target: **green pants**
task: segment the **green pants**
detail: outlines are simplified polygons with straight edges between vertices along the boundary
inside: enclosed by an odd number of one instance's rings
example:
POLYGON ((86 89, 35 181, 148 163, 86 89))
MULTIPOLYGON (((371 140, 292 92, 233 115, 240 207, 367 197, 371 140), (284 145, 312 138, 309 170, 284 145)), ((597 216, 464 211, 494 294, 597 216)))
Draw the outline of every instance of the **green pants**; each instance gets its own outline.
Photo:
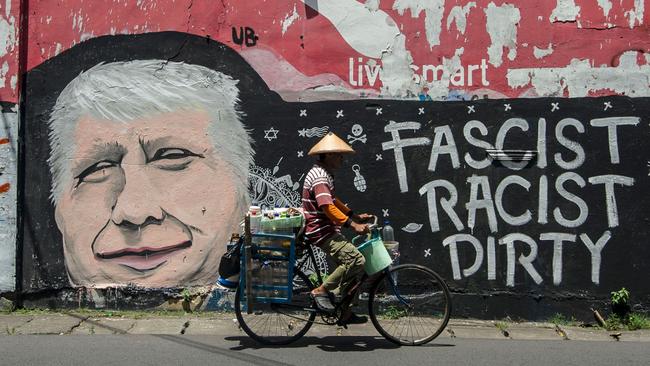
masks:
POLYGON ((337 267, 325 280, 323 285, 326 290, 337 295, 345 296, 347 290, 360 278, 364 271, 365 258, 363 256, 352 243, 347 240, 342 234, 334 234, 331 238, 327 239, 320 247, 332 260, 337 267))

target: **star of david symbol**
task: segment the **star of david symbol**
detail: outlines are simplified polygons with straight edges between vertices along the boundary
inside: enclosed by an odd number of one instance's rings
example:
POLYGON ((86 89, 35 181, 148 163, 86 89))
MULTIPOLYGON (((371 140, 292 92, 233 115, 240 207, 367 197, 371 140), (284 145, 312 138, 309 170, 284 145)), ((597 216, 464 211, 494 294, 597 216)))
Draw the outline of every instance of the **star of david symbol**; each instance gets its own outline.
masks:
POLYGON ((271 140, 277 139, 277 135, 279 131, 280 130, 277 130, 272 127, 268 130, 264 130, 265 134, 264 138, 268 140, 269 141, 273 141, 271 140))

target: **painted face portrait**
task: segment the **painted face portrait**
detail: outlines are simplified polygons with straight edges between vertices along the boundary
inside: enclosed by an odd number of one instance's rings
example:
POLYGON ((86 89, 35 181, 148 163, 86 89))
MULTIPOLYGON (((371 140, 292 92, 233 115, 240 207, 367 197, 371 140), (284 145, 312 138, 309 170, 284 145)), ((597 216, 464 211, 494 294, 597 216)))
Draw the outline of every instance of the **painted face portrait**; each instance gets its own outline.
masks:
POLYGON ((216 279, 219 260, 231 233, 235 232, 248 205, 247 176, 252 154, 249 137, 239 118, 237 82, 228 76, 201 66, 154 60, 101 64, 81 74, 66 87, 59 97, 49 123, 52 154, 48 160, 53 178, 52 194, 56 223, 62 234, 66 269, 72 285, 102 287, 131 284, 146 287, 171 287, 212 284, 216 279))

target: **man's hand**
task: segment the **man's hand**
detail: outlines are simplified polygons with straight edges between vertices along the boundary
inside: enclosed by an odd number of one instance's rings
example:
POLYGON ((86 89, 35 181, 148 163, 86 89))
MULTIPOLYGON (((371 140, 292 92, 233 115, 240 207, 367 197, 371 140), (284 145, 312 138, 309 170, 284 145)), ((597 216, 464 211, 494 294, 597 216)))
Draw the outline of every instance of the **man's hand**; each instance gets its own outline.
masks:
POLYGON ((355 232, 356 233, 360 235, 367 234, 369 231, 368 225, 364 224, 356 223, 357 222, 352 222, 351 221, 350 226, 355 232))
POLYGON ((372 220, 374 216, 370 214, 364 213, 356 215, 353 216, 353 220, 357 222, 367 222, 372 220))

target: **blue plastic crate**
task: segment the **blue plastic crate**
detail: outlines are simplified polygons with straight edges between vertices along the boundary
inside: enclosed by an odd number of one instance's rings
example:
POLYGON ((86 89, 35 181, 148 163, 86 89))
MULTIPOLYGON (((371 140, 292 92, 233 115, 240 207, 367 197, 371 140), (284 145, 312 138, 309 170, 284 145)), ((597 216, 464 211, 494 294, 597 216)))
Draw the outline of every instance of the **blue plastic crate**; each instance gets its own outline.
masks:
MULTIPOLYGON (((293 280, 293 268, 295 260, 295 235, 268 234, 264 233, 257 233, 252 235, 251 257, 253 265, 252 272, 252 291, 255 297, 255 302, 262 303, 289 303, 291 300, 293 280), (261 275, 264 263, 270 266, 272 274, 269 283, 265 283, 261 275)), ((241 268, 240 285, 242 289, 246 289, 246 277, 244 274, 246 270, 246 254, 244 250, 241 257, 241 268)))

